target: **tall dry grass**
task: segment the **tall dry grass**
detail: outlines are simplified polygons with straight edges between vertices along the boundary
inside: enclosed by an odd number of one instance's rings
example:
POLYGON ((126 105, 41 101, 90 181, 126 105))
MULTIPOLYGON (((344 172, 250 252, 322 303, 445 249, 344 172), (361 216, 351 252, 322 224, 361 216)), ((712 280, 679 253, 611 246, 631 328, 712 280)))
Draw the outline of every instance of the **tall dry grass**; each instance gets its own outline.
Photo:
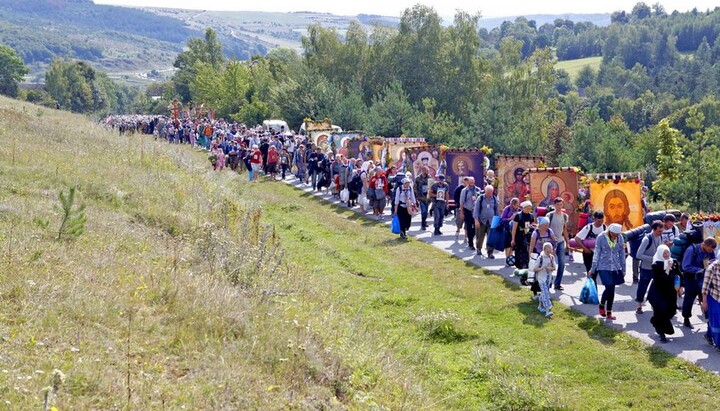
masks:
POLYGON ((203 157, 185 147, 172 146, 139 136, 122 137, 79 117, 0 98, 0 409, 37 409, 43 407, 44 387, 51 385, 55 368, 67 376, 48 404, 59 409, 220 409, 344 408, 353 401, 341 388, 348 374, 337 356, 327 350, 311 329, 287 316, 279 299, 302 291, 302 276, 288 263, 273 228, 261 224, 262 211, 256 204, 238 199, 239 175, 211 172, 203 157), (55 208, 59 191, 77 186, 80 203, 86 204, 86 232, 75 240, 56 241, 52 233, 59 228, 60 216, 55 208))

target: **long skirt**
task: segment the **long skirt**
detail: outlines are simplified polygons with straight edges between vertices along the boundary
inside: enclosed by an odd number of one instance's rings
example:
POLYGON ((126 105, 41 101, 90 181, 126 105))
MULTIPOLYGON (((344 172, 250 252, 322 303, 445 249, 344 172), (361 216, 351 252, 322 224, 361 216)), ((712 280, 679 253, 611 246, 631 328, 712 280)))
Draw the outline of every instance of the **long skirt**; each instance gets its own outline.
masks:
POLYGON ((650 320, 657 333, 670 335, 674 334, 674 328, 671 321, 676 312, 677 298, 674 288, 669 283, 670 289, 658 289, 654 280, 648 294, 648 299, 653 309, 653 315, 650 320))
POLYGON ((517 269, 522 269, 528 268, 530 257, 528 248, 529 246, 526 240, 525 236, 521 235, 516 237, 516 243, 514 248, 515 254, 515 263, 517 269))
POLYGON ((708 313, 708 325, 710 334, 716 347, 720 347, 720 303, 711 296, 709 294, 707 297, 708 313))

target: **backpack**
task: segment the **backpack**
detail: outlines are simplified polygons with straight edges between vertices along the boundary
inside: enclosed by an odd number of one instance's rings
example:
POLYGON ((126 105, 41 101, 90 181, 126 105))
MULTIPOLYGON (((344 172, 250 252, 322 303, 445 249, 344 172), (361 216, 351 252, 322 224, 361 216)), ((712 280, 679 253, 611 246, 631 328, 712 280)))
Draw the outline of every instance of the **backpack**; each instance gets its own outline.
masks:
MULTIPOLYGON (((597 236, 594 232, 591 225, 591 227, 589 229, 586 239, 596 239, 597 237, 597 236)), ((603 224, 602 227, 602 232, 606 231, 606 229, 607 229, 605 224, 603 224)))
POLYGON ((359 174, 356 174, 351 180, 348 184, 349 191, 350 190, 356 192, 360 192, 362 188, 362 182, 361 178, 359 174))

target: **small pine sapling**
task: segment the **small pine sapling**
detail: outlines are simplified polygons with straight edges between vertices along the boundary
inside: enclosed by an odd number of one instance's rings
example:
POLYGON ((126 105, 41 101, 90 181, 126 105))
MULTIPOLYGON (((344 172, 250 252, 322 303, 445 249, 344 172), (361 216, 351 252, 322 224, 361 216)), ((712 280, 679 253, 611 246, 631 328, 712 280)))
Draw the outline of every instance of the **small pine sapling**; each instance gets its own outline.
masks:
POLYGON ((75 207, 75 202, 76 188, 72 187, 66 196, 63 190, 59 194, 60 205, 59 210, 61 213, 62 219, 57 238, 58 241, 64 238, 68 239, 78 237, 83 234, 86 220, 84 212, 85 208, 84 204, 75 207))

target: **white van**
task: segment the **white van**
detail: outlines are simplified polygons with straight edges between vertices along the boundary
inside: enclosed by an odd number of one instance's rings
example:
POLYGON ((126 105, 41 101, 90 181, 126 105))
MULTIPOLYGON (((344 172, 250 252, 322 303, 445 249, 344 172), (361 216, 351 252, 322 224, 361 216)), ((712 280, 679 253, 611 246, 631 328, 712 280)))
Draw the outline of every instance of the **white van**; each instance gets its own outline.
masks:
POLYGON ((282 120, 270 119, 272 120, 263 120, 263 126, 264 130, 269 131, 273 130, 277 132, 288 132, 289 130, 288 124, 282 120))
MULTIPOLYGON (((332 133, 341 133, 344 131, 343 130, 340 126, 332 125, 332 133)), ((300 127, 299 132, 300 135, 305 135, 306 133, 306 127, 304 122, 303 122, 300 127)))

